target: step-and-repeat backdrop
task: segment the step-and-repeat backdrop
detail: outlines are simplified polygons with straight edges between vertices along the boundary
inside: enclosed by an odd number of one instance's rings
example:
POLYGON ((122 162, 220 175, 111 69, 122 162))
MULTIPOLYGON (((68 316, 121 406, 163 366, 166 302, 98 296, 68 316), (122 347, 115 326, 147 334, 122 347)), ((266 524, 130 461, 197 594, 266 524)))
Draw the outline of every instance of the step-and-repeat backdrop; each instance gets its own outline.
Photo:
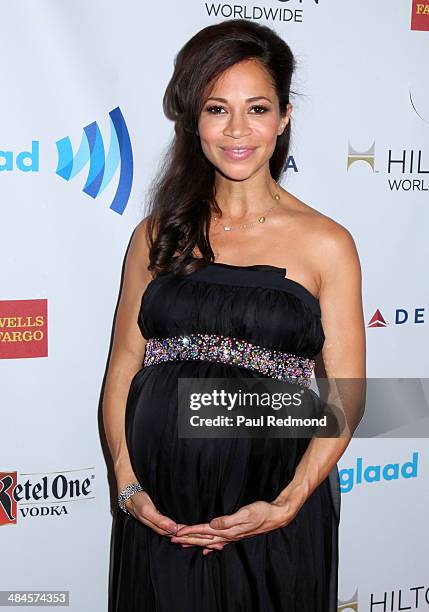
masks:
MULTIPOLYGON (((355 238, 362 265, 369 377, 429 377, 429 285, 427 276, 429 203, 429 3, 424 0, 350 0, 258 0, 233 3, 203 0, 144 2, 27 0, 3 4, 0 24, 2 55, 0 110, 1 263, 0 330, 1 407, 0 464, 0 590, 68 590, 73 612, 106 611, 111 520, 109 478, 101 436, 99 404, 126 247, 136 223, 145 215, 148 185, 173 134, 173 126, 162 114, 162 96, 173 70, 174 56, 189 37, 203 27, 235 16, 271 26, 289 43, 297 58, 291 152, 282 185, 302 200, 346 226, 355 238)), ((342 494, 339 597, 338 610, 370 611, 429 610, 429 576, 427 571, 428 437, 402 436, 355 438, 339 462, 342 494)), ((374 403, 368 410, 384 409, 374 403)), ((403 411, 410 406, 404 396, 403 411)))

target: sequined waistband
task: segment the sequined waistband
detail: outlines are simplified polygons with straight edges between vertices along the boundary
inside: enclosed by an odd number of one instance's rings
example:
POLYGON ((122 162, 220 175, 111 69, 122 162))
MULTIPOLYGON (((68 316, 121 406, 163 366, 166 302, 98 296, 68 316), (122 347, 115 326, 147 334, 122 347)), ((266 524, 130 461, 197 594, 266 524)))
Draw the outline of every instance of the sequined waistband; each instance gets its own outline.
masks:
POLYGON ((253 344, 244 340, 228 336, 195 333, 181 336, 148 339, 143 365, 148 366, 169 361, 201 361, 205 360, 237 365, 259 372, 264 375, 285 381, 297 383, 306 387, 310 386, 310 379, 316 362, 310 358, 302 357, 291 353, 283 352, 253 344))

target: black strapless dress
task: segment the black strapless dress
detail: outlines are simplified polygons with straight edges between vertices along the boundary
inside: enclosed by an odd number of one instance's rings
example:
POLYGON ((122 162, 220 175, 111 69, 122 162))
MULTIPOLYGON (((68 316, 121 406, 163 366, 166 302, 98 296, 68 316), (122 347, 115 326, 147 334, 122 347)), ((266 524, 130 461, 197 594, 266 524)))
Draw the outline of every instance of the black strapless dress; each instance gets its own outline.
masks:
MULTIPOLYGON (((337 612, 338 540, 340 497, 338 470, 337 465, 306 501, 295 518, 285 527, 229 544, 204 556, 200 547, 185 548, 156 533, 133 517, 118 510, 114 519, 110 566, 110 600, 112 612, 337 612)), ((204 361, 172 361, 141 367, 131 382, 125 416, 127 446, 135 474, 159 511, 180 523, 191 524, 207 522, 216 516, 233 513, 246 504, 259 500, 272 501, 291 480, 310 439, 276 438, 179 438, 177 431, 177 384, 180 377, 223 378, 262 377, 259 372, 233 364, 204 361)), ((142 299, 139 326, 146 339, 200 333, 232 336, 265 347, 313 358, 321 351, 325 339, 318 300, 300 284, 286 277, 286 269, 267 265, 245 266, 213 263, 185 277, 168 274, 159 275, 150 282, 142 299)))

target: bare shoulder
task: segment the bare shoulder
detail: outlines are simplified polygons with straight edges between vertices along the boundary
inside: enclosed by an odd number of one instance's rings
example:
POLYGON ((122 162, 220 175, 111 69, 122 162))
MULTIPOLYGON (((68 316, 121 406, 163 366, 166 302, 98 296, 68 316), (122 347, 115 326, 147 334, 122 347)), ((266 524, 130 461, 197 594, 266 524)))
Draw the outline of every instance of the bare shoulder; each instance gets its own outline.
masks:
POLYGON ((148 236, 148 229, 149 217, 145 217, 137 224, 132 232, 131 239, 129 245, 127 257, 127 264, 135 276, 141 279, 144 284, 151 279, 151 275, 148 269, 149 263, 149 252, 150 248, 148 236))
POLYGON ((140 258, 144 261, 146 265, 149 265, 149 256, 150 244, 149 240, 150 226, 150 217, 146 216, 136 225, 132 233, 131 244, 132 249, 139 254, 140 258))
POLYGON ((318 212, 312 219, 312 226, 314 242, 313 245, 317 254, 322 255, 323 253, 325 259, 328 257, 334 259, 339 256, 350 256, 354 251, 356 254, 356 247, 355 242, 351 233, 348 229, 337 221, 326 215, 318 212))
POLYGON ((148 243, 148 239, 149 221, 150 217, 146 216, 137 224, 133 231, 133 235, 132 237, 133 241, 138 242, 141 247, 145 246, 147 249, 148 243))
POLYGON ((298 224, 306 238, 311 244, 311 250, 317 258, 330 264, 334 263, 338 257, 357 257, 357 251, 355 242, 351 233, 347 228, 334 219, 312 207, 288 193, 290 203, 294 211, 298 224))
POLYGON ((284 190, 284 195, 279 226, 280 244, 286 243, 284 255, 291 278, 299 281, 316 296, 321 297, 322 289, 328 286, 333 287, 340 278, 353 278, 356 283, 360 283, 361 273, 359 259, 355 243, 350 231, 337 221, 289 193, 284 190))

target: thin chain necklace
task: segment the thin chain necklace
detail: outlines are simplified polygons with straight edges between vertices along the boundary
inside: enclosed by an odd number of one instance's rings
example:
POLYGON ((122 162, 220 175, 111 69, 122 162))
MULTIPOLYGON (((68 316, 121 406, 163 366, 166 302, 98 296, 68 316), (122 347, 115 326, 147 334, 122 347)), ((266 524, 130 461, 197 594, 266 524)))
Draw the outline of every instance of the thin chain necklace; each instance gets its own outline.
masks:
MULTIPOLYGON (((280 201, 280 196, 278 192, 273 196, 276 201, 276 203, 271 206, 266 212, 255 221, 243 224, 233 227, 230 225, 222 225, 224 231, 231 231, 237 229, 244 229, 248 227, 251 227, 259 223, 265 223, 267 215, 271 212, 271 210, 277 206, 279 199, 280 201)), ((214 217, 214 221, 219 221, 219 217, 214 217)))

